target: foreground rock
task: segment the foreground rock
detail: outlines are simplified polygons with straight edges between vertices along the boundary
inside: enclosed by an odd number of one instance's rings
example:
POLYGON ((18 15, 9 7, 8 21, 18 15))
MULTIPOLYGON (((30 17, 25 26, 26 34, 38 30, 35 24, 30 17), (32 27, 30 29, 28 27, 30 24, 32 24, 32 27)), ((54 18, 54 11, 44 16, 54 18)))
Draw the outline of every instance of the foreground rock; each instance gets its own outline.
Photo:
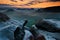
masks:
POLYGON ((44 36, 45 35, 40 34, 37 28, 33 25, 30 29, 30 31, 33 35, 34 36, 34 40, 46 40, 44 36))
POLYGON ((37 20, 39 21, 35 24, 37 28, 43 30, 51 32, 60 32, 60 28, 59 28, 55 25, 57 24, 50 21, 48 21, 41 19, 43 20, 37 20))

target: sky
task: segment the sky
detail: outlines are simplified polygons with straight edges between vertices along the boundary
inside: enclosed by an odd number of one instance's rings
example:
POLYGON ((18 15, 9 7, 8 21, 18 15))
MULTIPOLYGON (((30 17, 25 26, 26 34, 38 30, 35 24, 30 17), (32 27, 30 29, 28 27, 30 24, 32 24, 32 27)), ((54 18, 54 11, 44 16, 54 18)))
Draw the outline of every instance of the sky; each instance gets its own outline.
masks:
POLYGON ((60 6, 60 2, 59 1, 55 2, 50 2, 50 0, 0 0, 0 4, 5 4, 14 5, 10 7, 14 7, 25 8, 44 8, 54 6, 60 6))

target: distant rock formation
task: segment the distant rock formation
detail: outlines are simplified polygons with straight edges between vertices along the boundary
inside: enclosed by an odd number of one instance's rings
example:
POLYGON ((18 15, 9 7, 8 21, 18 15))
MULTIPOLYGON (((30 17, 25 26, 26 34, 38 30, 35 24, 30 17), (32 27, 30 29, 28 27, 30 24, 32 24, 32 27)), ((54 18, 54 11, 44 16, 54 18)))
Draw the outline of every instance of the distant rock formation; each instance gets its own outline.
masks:
POLYGON ((43 8, 37 10, 37 12, 60 12, 60 6, 55 6, 51 7, 43 8))
POLYGON ((56 6, 54 7, 49 7, 44 9, 44 11, 51 12, 60 12, 60 6, 56 6))

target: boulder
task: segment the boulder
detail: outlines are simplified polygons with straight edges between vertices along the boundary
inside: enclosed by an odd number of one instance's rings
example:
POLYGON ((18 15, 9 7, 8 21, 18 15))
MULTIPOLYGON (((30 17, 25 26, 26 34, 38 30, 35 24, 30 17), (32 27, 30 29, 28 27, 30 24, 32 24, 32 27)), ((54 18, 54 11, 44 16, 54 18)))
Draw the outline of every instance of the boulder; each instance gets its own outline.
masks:
POLYGON ((50 32, 60 32, 60 28, 57 28, 55 23, 53 23, 49 21, 42 20, 38 20, 35 25, 38 29, 44 30, 50 32))
POLYGON ((2 13, 0 13, 0 22, 4 21, 2 22, 4 22, 10 19, 6 14, 2 13))

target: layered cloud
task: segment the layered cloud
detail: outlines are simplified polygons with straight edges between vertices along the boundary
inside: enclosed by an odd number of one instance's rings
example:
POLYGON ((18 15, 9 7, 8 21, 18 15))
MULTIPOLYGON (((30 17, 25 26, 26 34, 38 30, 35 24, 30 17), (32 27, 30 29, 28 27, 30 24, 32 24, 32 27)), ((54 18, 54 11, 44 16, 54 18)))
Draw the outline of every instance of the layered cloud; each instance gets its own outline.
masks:
POLYGON ((4 4, 9 5, 12 7, 16 7, 23 8, 42 8, 54 6, 60 6, 60 0, 0 0, 0 4, 4 4))

